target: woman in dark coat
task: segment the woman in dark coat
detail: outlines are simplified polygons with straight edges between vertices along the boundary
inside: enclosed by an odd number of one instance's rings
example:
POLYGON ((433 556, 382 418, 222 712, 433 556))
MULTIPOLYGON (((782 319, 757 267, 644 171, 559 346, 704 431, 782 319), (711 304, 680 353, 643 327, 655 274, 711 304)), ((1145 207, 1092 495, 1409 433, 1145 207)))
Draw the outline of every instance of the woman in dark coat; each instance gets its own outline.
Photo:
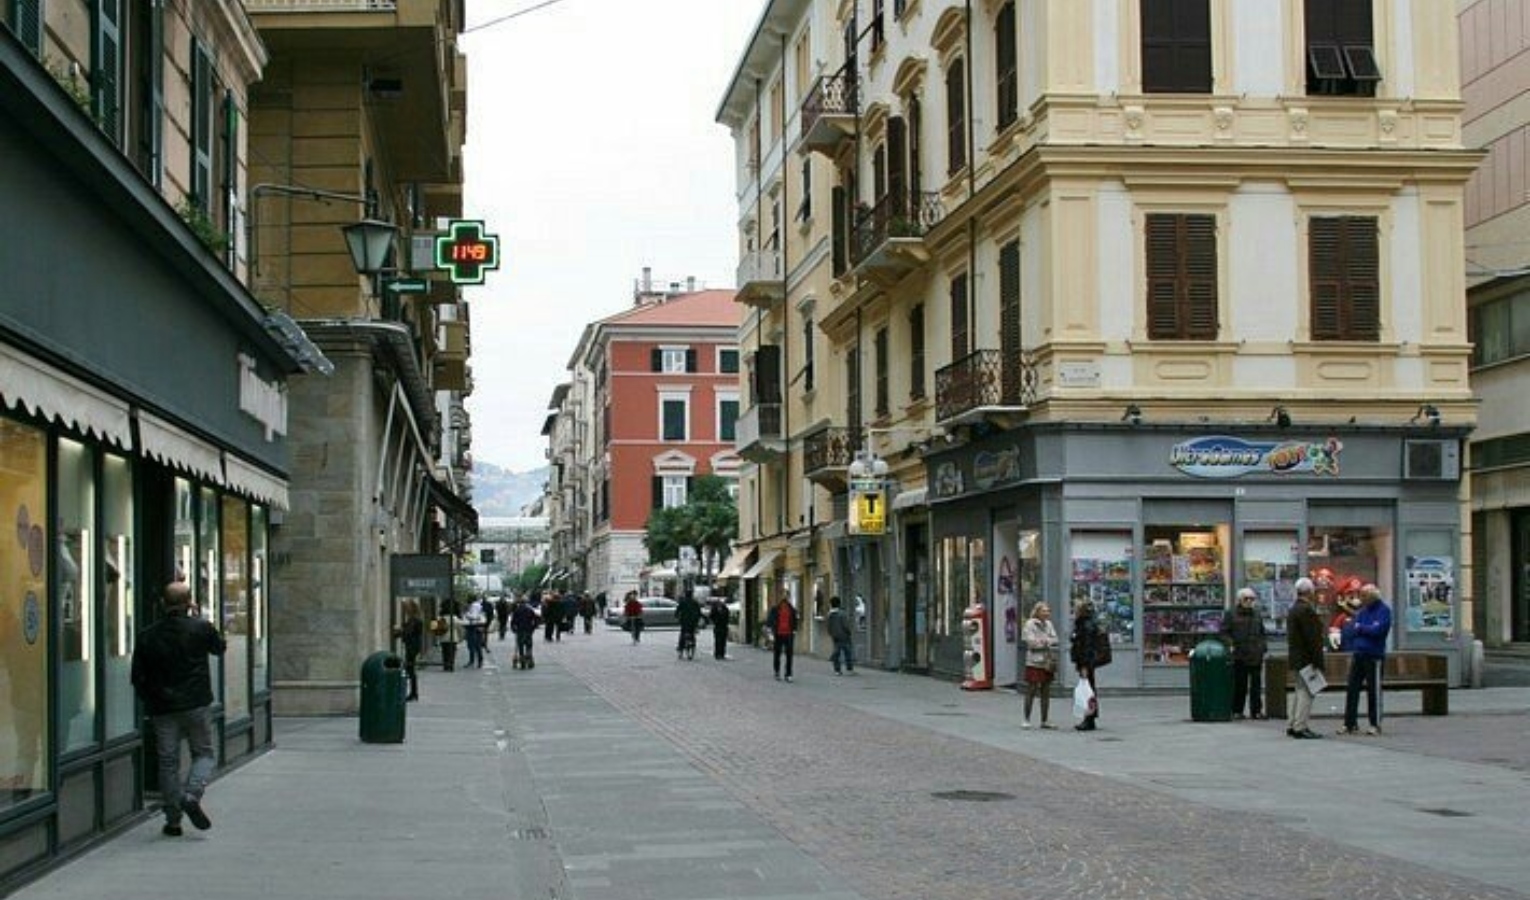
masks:
POLYGON ((418 697, 417 662, 423 647, 424 626, 418 601, 407 597, 401 603, 402 621, 396 633, 404 649, 404 670, 408 684, 408 693, 405 701, 417 701, 418 697))
POLYGON ((1099 710, 1097 687, 1095 677, 1099 628, 1093 605, 1090 601, 1084 600, 1076 606, 1070 644, 1070 659, 1081 680, 1087 681, 1096 692, 1094 700, 1086 717, 1075 726, 1076 730, 1083 731, 1096 730, 1099 710))

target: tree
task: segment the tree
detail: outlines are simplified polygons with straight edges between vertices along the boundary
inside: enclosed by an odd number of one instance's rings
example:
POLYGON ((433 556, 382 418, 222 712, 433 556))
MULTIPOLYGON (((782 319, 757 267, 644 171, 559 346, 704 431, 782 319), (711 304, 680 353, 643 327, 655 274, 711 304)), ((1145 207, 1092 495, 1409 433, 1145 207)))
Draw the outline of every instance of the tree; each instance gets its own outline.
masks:
POLYGON ((724 556, 737 536, 737 505, 729 490, 729 481, 718 476, 706 475, 694 479, 685 505, 653 510, 649 516, 644 541, 651 563, 661 563, 679 558, 682 547, 694 547, 705 560, 709 552, 718 559, 724 556))
POLYGON ((548 570, 548 566, 543 564, 533 564, 522 571, 515 580, 515 584, 521 593, 526 593, 539 587, 548 570))

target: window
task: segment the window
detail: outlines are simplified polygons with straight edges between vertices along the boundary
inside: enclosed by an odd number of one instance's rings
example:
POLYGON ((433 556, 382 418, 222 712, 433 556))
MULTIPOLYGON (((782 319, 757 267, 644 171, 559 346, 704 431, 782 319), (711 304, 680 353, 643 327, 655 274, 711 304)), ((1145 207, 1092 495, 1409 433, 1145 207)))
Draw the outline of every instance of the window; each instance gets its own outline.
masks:
POLYGON ((50 687, 49 646, 55 619, 47 593, 53 556, 47 550, 58 535, 49 525, 47 513, 48 455, 47 437, 42 431, 0 418, 0 495, 4 495, 9 512, 6 540, 0 540, 0 622, 0 656, 9 681, 6 705, 5 752, 0 752, 0 810, 48 791, 52 782, 49 705, 50 687))
POLYGON ((164 6, 159 3, 141 3, 134 5, 127 50, 128 75, 131 79, 129 106, 132 112, 123 124, 128 130, 125 147, 139 170, 152 185, 161 186, 163 174, 163 129, 164 107, 163 85, 164 45, 164 6))
MULTIPOLYGON (((1180 526, 1150 525, 1143 528, 1144 546, 1141 551, 1143 590, 1143 661, 1150 665, 1189 665, 1190 653, 1197 643, 1220 632, 1227 602, 1230 527, 1224 522, 1180 526)), ((1129 590, 1121 604, 1112 604, 1109 598, 1103 605, 1106 610, 1119 609, 1130 617, 1131 602, 1129 590)), ((1129 559, 1108 561, 1105 572, 1112 572, 1129 565, 1129 559)), ((1131 633, 1130 629, 1108 629, 1124 637, 1131 633)), ((1075 573, 1080 569, 1079 560, 1074 561, 1075 573)))
POLYGON ((770 89, 771 135, 773 144, 778 142, 782 139, 784 132, 785 110, 784 89, 784 75, 775 80, 770 89))
POLYGON ((1522 290, 1516 293, 1481 303, 1473 307, 1470 312, 1471 340, 1474 347, 1474 365, 1486 365, 1530 354, 1530 290, 1522 290))
POLYGON ((739 352, 737 348, 718 348, 718 372, 724 374, 737 374, 739 370, 739 352))
POLYGON ((947 136, 948 148, 948 174, 954 175, 966 166, 966 137, 965 70, 964 61, 958 57, 951 64, 946 73, 947 136))
POLYGON ((210 219, 217 208, 213 200, 213 131, 215 100, 213 81, 214 69, 212 57, 207 47, 200 42, 193 40, 191 82, 191 148, 192 168, 190 185, 192 194, 191 203, 210 219))
POLYGON ((688 494, 689 476, 682 475, 666 475, 654 477, 654 508, 670 509, 685 506, 688 501, 688 494))
POLYGON ((231 722, 248 718, 250 714, 249 662, 250 658, 250 610, 249 593, 250 581, 247 574, 249 542, 248 508, 244 501, 237 497, 226 495, 222 498, 222 592, 225 599, 225 607, 221 625, 227 645, 224 657, 224 666, 227 680, 225 694, 225 719, 231 722))
POLYGON ((951 359, 953 363, 966 357, 970 351, 968 323, 967 278, 966 272, 952 278, 950 282, 951 352, 951 359))
MULTIPOLYGON (((220 548, 219 501, 217 491, 204 486, 199 493, 197 545, 199 556, 197 563, 194 598, 202 616, 212 622, 222 623, 225 609, 220 572, 221 553, 220 548)), ((212 686, 215 698, 223 698, 224 666, 211 660, 212 686)))
POLYGON ((696 371, 695 350, 685 347, 658 347, 651 350, 651 371, 674 374, 685 373, 692 373, 696 371))
POLYGON ((1141 0, 1142 72, 1143 90, 1148 93, 1210 93, 1212 89, 1211 21, 1209 0, 1141 0))
POLYGON ((607 475, 601 482, 598 495, 598 504, 595 519, 599 522, 610 521, 610 479, 607 475))
POLYGON ((688 397, 664 397, 661 401, 661 441, 688 441, 688 397))
POLYGON ((1308 95, 1325 95, 1374 96, 1381 74, 1374 52, 1374 35, 1372 17, 1372 0, 1307 0, 1304 12, 1307 88, 1308 95))
POLYGON ((1373 217, 1313 217, 1309 223, 1309 267, 1311 314, 1311 335, 1313 340, 1378 341, 1380 336, 1379 261, 1377 220, 1373 217))
POLYGON ((794 45, 794 63, 795 89, 799 98, 810 89, 811 71, 811 33, 810 29, 804 29, 794 45))
POLYGON ((90 80, 93 106, 100 128, 109 139, 120 145, 122 140, 122 114, 124 105, 123 42, 122 0, 97 0, 94 20, 95 27, 92 51, 92 71, 90 80))
POLYGON ((739 399, 735 396, 723 396, 719 398, 717 418, 718 424, 718 441, 732 443, 736 438, 736 424, 739 413, 739 399))
POLYGON ((136 631, 136 588, 138 581, 134 566, 136 547, 134 537, 133 478, 130 464, 125 457, 109 454, 104 457, 102 484, 102 533, 104 553, 105 603, 104 621, 106 676, 106 736, 108 740, 136 733, 138 726, 135 697, 130 679, 131 659, 136 631))
POLYGON ((836 278, 844 275, 848 269, 849 226, 851 213, 849 193, 843 185, 847 183, 842 175, 841 184, 833 187, 831 193, 831 206, 832 224, 831 233, 832 273, 836 278))
POLYGON ((845 361, 846 396, 846 421, 851 430, 858 430, 862 423, 861 394, 859 356, 859 349, 857 345, 847 353, 845 361))
POLYGON ((911 96, 905 100, 906 117, 908 181, 910 195, 916 203, 922 192, 922 106, 918 96, 911 96))
POLYGON ((254 692, 261 693, 270 690, 270 677, 267 612, 268 542, 268 513, 264 507, 256 506, 252 508, 251 531, 251 567, 249 620, 251 633, 252 681, 254 692))
POLYGON ((803 159, 801 174, 801 198, 796 215, 797 221, 806 222, 812 218, 812 158, 810 154, 803 159))
POLYGON ((872 0, 871 5, 870 45, 873 53, 877 52, 883 45, 885 40, 884 23, 884 0, 872 0))
POLYGON ((1012 0, 1001 8, 995 22, 995 55, 997 98, 997 129, 1002 132, 1017 120, 1019 103, 1017 69, 1015 6, 1012 0))
POLYGON ((94 517, 96 499, 95 454, 88 446, 68 440, 58 441, 57 532, 55 537, 57 606, 60 620, 59 645, 61 664, 58 706, 60 715, 59 734, 64 752, 89 746, 97 742, 96 718, 97 700, 95 670, 96 632, 100 625, 96 609, 94 588, 99 562, 94 517))
POLYGON ((1213 214, 1148 214, 1146 218, 1147 325, 1149 340, 1215 340, 1218 333, 1218 313, 1216 223, 1213 214))
POLYGON ((8 4, 8 15, 6 21, 23 45, 35 55, 41 55, 43 33, 42 0, 13 0, 8 4))
POLYGON ((913 307, 909 314, 910 338, 910 398, 916 400, 925 397, 925 328, 923 303, 913 307))
POLYGON ((814 390, 815 333, 812 319, 804 316, 803 323, 804 361, 802 374, 803 388, 804 392, 810 392, 814 390))
POLYGON ((888 416, 890 410, 889 395, 889 338, 888 328, 884 326, 876 330, 874 340, 875 408, 877 418, 888 416))
POLYGON ((1020 362, 1023 348, 1021 330, 1020 251, 1018 239, 1002 245, 999 254, 999 295, 1000 317, 1001 395, 1006 403, 1019 403, 1021 399, 1020 362))

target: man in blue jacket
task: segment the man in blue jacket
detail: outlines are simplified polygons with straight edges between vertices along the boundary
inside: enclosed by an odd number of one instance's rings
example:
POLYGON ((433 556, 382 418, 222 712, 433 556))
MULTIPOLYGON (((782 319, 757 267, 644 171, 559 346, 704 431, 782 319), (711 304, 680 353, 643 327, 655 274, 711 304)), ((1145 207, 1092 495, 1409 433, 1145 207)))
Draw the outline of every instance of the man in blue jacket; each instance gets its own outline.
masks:
POLYGON ((1348 675, 1344 723, 1339 734, 1356 734, 1360 689, 1366 689, 1368 725, 1364 734, 1375 735, 1380 733, 1381 715, 1381 674, 1386 652, 1386 645, 1391 629, 1391 612, 1375 584, 1365 584, 1361 590, 1363 604, 1353 617, 1352 659, 1348 675))

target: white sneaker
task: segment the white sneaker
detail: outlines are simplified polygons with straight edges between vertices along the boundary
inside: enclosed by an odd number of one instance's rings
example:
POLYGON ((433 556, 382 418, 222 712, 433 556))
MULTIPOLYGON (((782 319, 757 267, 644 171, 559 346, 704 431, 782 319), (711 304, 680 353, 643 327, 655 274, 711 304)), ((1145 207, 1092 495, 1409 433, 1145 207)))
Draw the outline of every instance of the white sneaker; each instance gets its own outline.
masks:
POLYGON ((1029 730, 1032 726, 1028 720, 1022 720, 1021 725, 1021 729, 1029 730))
POLYGON ((1376 726, 1367 726, 1364 730, 1364 734, 1367 736, 1379 736, 1381 733, 1381 729, 1376 726))

